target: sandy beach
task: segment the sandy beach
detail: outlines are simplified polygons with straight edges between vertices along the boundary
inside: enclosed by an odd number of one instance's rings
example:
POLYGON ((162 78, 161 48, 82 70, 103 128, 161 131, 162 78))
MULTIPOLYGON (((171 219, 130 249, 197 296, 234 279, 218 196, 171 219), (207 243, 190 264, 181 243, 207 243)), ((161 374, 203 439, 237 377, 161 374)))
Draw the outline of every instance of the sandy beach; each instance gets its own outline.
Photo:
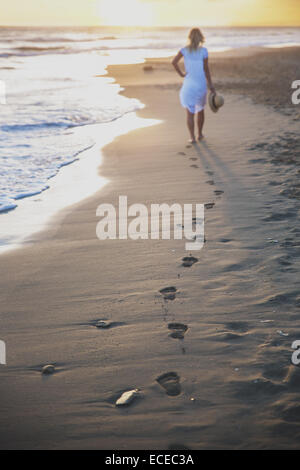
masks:
POLYGON ((210 59, 212 74, 218 91, 224 95, 227 104, 215 115, 207 107, 203 141, 194 146, 188 145, 184 111, 180 106, 178 94, 182 82, 167 59, 148 60, 149 71, 144 70, 145 64, 110 66, 109 73, 124 89, 125 96, 138 98, 146 107, 137 113, 141 118, 160 120, 156 125, 133 131, 116 139, 106 147, 100 174, 110 182, 90 198, 75 205, 65 216, 53 219, 50 227, 29 246, 1 256, 0 302, 1 322, 0 337, 7 345, 7 366, 0 368, 0 449, 298 449, 300 434, 300 369, 291 363, 292 342, 300 339, 300 309, 299 276, 300 270, 299 107, 291 104, 291 83, 300 77, 300 48, 243 50, 240 54, 216 53, 210 59), (96 237, 97 207, 102 203, 118 204, 119 195, 127 195, 129 204, 178 203, 211 203, 205 211, 205 244, 203 250, 191 253, 197 260, 191 267, 183 267, 183 258, 191 254, 185 250, 185 240, 100 240, 96 237), (123 391, 140 389, 139 396, 125 409, 114 405, 123 391), (55 374, 45 377, 40 373, 45 364, 55 364, 55 374), (173 286, 174 295, 167 300, 159 290, 173 286), (96 328, 98 319, 113 322, 108 329, 96 328), (180 323, 182 335, 174 335, 174 323, 180 323))

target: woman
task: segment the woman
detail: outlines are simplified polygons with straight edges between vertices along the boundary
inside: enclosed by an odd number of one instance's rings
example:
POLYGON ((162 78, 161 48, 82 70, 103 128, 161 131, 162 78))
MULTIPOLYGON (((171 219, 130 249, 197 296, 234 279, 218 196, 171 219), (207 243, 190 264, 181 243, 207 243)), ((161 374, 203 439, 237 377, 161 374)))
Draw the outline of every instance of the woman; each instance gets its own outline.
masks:
POLYGON ((215 94, 215 89, 212 83, 208 62, 208 53, 207 49, 203 47, 204 37, 199 28, 193 28, 189 34, 189 42, 188 46, 181 49, 173 60, 172 63, 175 69, 181 77, 185 77, 183 85, 180 92, 180 99, 182 106, 187 109, 187 123, 191 138, 190 143, 196 143, 195 132, 194 115, 197 114, 198 136, 199 142, 203 137, 202 131, 204 123, 204 108, 206 103, 207 89, 207 83, 211 92, 215 94), (186 74, 182 72, 178 64, 183 56, 186 74))

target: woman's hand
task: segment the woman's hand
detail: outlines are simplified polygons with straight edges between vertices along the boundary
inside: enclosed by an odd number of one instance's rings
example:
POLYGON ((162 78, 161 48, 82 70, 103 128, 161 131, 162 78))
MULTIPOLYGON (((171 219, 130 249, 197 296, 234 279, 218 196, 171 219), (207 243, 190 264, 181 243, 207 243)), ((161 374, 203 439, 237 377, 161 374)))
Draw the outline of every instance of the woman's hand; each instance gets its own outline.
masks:
POLYGON ((186 73, 182 72, 178 64, 180 60, 183 56, 183 55, 180 50, 174 59, 173 58, 172 64, 174 67, 177 73, 183 78, 185 77, 186 73))
POLYGON ((210 89, 211 93, 214 94, 216 93, 215 87, 212 85, 211 84, 210 89))

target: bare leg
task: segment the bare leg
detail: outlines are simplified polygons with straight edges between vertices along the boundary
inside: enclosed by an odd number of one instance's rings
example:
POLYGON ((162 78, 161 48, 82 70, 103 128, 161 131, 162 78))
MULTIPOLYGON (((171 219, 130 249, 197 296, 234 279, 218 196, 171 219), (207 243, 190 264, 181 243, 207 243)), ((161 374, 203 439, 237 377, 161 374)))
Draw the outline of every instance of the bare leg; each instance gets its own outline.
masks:
POLYGON ((196 141, 195 137, 194 128, 194 114, 188 111, 187 109, 187 124, 191 137, 191 141, 194 142, 196 141))
POLYGON ((204 110, 200 111, 197 116, 198 130, 198 136, 199 134, 198 140, 201 140, 203 137, 202 131, 203 129, 205 117, 204 114, 204 110))

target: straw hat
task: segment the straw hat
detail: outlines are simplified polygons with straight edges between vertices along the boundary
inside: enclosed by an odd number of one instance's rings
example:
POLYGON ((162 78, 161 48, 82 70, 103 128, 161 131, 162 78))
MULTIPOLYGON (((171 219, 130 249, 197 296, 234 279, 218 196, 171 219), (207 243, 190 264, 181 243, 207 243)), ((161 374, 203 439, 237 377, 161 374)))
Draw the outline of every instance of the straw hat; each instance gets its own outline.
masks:
POLYGON ((219 95, 216 93, 210 93, 209 98, 209 105, 212 111, 215 113, 219 110, 219 108, 223 106, 224 104, 224 100, 223 96, 219 95))

